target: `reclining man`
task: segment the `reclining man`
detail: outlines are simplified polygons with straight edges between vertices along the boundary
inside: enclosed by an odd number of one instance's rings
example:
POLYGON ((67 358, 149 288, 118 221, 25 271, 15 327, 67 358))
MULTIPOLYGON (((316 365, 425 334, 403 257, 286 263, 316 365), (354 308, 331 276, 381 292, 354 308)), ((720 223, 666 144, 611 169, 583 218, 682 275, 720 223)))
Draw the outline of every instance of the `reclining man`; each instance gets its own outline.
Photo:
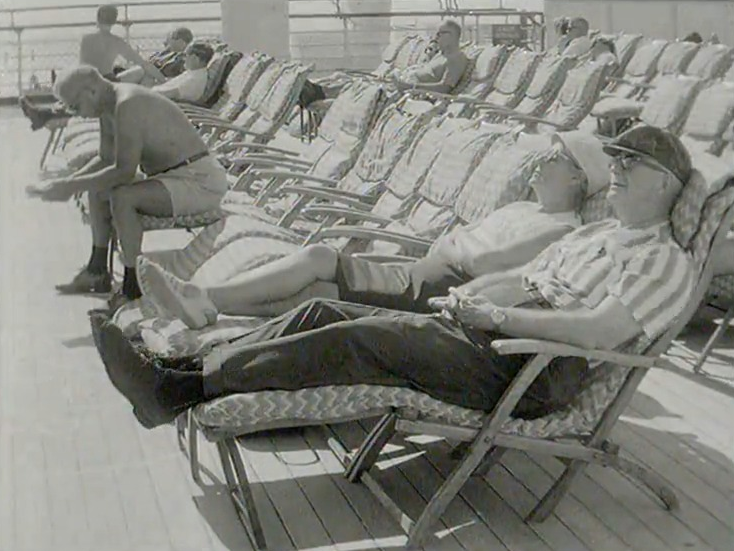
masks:
POLYGON ((195 41, 188 45, 185 51, 185 71, 161 84, 153 86, 153 90, 171 99, 179 101, 195 102, 203 98, 208 78, 208 64, 214 54, 214 50, 208 43, 195 41))
MULTIPOLYGON (((151 61, 145 60, 127 41, 111 32, 111 28, 117 23, 118 9, 112 5, 103 5, 97 9, 97 31, 84 35, 81 40, 78 63, 94 67, 106 78, 110 80, 117 80, 114 70, 114 63, 120 57, 139 67, 140 71, 154 83, 164 82, 167 78, 151 61)), ((39 107, 35 105, 26 97, 22 96, 19 101, 23 113, 31 120, 32 131, 43 128, 46 123, 53 119, 70 117, 72 114, 62 108, 56 107, 39 107)))
POLYGON ((98 118, 100 125, 99 155, 70 177, 54 180, 28 189, 29 193, 47 201, 65 201, 76 194, 88 192, 93 246, 89 263, 69 284, 56 286, 63 293, 109 292, 111 285, 106 261, 113 225, 122 250, 125 272, 121 293, 127 300, 140 296, 135 273, 135 262, 141 250, 143 231, 140 220, 140 213, 164 217, 197 213, 217 208, 228 187, 225 171, 210 154, 205 143, 181 109, 170 100, 142 86, 108 81, 93 67, 80 66, 58 79, 55 85, 55 95, 72 111, 85 118, 98 118), (146 175, 141 179, 136 175, 139 168, 146 175))
MULTIPOLYGON (((191 30, 185 27, 179 27, 170 32, 167 36, 164 42, 164 49, 151 55, 150 62, 158 68, 165 77, 169 79, 177 76, 184 72, 185 68, 185 52, 187 47, 193 40, 193 34, 191 30)), ((146 75, 145 71, 139 66, 135 66, 128 69, 117 74, 118 81, 140 84, 146 86, 151 86, 156 83, 146 75)))
POLYGON ((575 17, 568 20, 567 29, 564 41, 559 43, 560 47, 559 53, 565 56, 581 57, 588 53, 591 49, 592 45, 592 40, 588 37, 589 29, 589 23, 584 17, 575 17))
POLYGON ((447 20, 440 25, 436 33, 435 39, 438 47, 439 53, 426 62, 400 71, 394 71, 388 76, 394 83, 399 90, 414 89, 447 94, 453 91, 466 70, 469 60, 460 48, 461 28, 459 24, 452 20, 447 20))
MULTIPOLYGON (((108 376, 133 405, 139 421, 149 427, 171 420, 181 410, 206 400, 233 393, 279 389, 290 390, 329 385, 371 384, 409 387, 454 405, 490 411, 526 360, 525 356, 498 356, 489 345, 498 335, 555 340, 587 348, 614 349, 642 334, 654 339, 684 307, 694 283, 694 263, 672 238, 668 215, 691 172, 690 156, 677 137, 654 127, 640 126, 622 134, 606 148, 613 157, 608 198, 618 218, 580 227, 544 250, 535 259, 508 278, 497 272, 478 278, 430 302, 441 314, 418 314, 330 300, 312 300, 206 355, 202 362, 173 369, 150 363, 143 372, 125 362, 107 363, 108 376)), ((563 358, 549 364, 519 402, 514 415, 533 418, 565 405, 579 392, 587 372, 586 361, 563 358)))
POLYGON ((608 177, 608 159, 597 140, 589 140, 584 133, 556 134, 556 142, 551 149, 535 153, 526 162, 536 167, 529 182, 539 202, 517 202, 498 209, 481 221, 466 227, 458 227, 436 241, 425 257, 414 262, 383 264, 343 254, 327 245, 310 245, 295 253, 240 275, 234 281, 204 289, 178 279, 144 257, 139 260, 139 276, 152 290, 151 298, 163 312, 170 312, 194 329, 216 321, 217 313, 232 315, 280 315, 309 298, 338 298, 346 301, 412 312, 431 312, 427 302, 431 296, 446 295, 450 286, 457 286, 488 273, 506 273, 527 264, 546 247, 581 224, 577 212, 587 190, 593 194, 606 185, 608 177), (605 167, 605 173, 599 174, 599 165, 605 167))

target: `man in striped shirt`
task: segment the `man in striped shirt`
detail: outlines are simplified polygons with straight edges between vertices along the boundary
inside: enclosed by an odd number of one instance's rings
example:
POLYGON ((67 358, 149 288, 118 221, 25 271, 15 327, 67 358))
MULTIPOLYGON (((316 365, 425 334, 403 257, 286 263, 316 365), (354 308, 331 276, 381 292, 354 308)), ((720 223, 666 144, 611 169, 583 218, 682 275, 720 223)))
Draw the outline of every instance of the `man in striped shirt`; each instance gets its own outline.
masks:
MULTIPOLYGON (((548 339, 588 348, 614 349, 643 334, 649 338, 656 338, 682 310, 695 283, 693 262, 672 238, 668 215, 692 171, 689 154, 675 135, 653 127, 642 126, 626 131, 604 149, 612 156, 609 199, 618 218, 579 228, 546 249, 527 265, 503 274, 492 273, 450 290, 449 296, 431 299, 437 314, 418 314, 330 300, 311 300, 206 356, 200 366, 187 366, 185 371, 148 365, 154 385, 143 383, 139 366, 107 364, 109 375, 134 406, 138 419, 147 427, 171 420, 177 413, 195 403, 226 394, 278 389, 293 390, 317 386, 367 384, 409 387, 448 403, 475 409, 491 410, 528 358, 524 355, 500 356, 489 345, 500 336, 548 339)), ((551 362, 533 383, 515 408, 515 416, 531 418, 565 406, 580 391, 588 368, 584 359, 559 358, 551 362)))

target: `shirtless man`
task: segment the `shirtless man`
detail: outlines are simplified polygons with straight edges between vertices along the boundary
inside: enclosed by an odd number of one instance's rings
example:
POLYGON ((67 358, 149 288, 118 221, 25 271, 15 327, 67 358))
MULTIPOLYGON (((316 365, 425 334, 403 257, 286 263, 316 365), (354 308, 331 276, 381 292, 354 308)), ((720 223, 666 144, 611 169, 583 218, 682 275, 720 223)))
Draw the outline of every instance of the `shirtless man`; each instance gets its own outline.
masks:
POLYGON ((121 246, 125 271, 121 295, 130 300, 140 296, 134 266, 141 249, 143 230, 139 217, 140 213, 164 217, 202 212, 216 208, 227 189, 226 174, 207 150, 207 146, 181 109, 171 100, 142 86, 108 81, 92 66, 80 66, 57 80, 53 91, 69 110, 85 118, 98 118, 100 123, 100 154, 73 175, 28 188, 28 193, 47 201, 66 201, 76 194, 88 192, 93 246, 89 263, 69 284, 56 286, 63 293, 109 292, 111 285, 106 263, 113 226, 121 246), (147 176, 138 180, 138 169, 147 176))
MULTIPOLYGON (((155 53, 150 57, 150 62, 157 67, 166 78, 170 79, 178 76, 185 71, 185 50, 193 40, 193 34, 191 30, 185 27, 180 27, 171 31, 166 37, 163 50, 155 53)), ((116 75, 120 82, 136 83, 151 87, 156 81, 149 76, 141 66, 134 66, 116 75)))
MULTIPOLYGON (((156 66, 144 58, 125 40, 111 32, 112 27, 117 23, 118 11, 114 5, 103 5, 97 9, 97 31, 84 35, 81 40, 79 55, 79 63, 89 65, 95 68, 106 78, 113 80, 117 80, 113 70, 115 61, 120 57, 135 65, 139 66, 141 71, 155 83, 165 82, 166 78, 156 66)), ((37 130, 43 127, 49 120, 70 117, 71 113, 56 107, 36 107, 27 97, 21 97, 19 101, 24 114, 32 121, 32 130, 37 130)))
POLYGON ((457 85, 465 71, 469 61, 465 54, 460 49, 461 26, 454 21, 448 20, 441 24, 435 38, 440 53, 427 62, 392 74, 391 78, 399 90, 403 90, 412 88, 429 92, 450 93, 457 85))

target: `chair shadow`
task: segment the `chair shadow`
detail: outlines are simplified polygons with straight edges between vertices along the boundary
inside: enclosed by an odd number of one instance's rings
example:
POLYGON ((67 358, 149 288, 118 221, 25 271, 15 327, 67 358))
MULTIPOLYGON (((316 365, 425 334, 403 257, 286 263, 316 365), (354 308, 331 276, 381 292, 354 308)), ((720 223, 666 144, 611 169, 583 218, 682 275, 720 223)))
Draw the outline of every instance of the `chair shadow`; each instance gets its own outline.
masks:
POLYGON ((91 334, 90 335, 78 337, 67 339, 62 341, 62 345, 67 348, 72 349, 86 347, 94 347, 94 340, 91 334))

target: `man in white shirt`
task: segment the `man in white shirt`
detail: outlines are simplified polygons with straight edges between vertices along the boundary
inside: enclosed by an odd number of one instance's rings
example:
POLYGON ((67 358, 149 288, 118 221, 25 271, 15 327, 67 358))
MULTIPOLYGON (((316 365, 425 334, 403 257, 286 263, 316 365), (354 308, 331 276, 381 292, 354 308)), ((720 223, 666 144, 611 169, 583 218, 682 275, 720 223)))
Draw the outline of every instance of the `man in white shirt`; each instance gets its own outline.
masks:
POLYGON ((207 66, 214 53, 213 48, 207 43, 196 41, 187 46, 185 53, 185 71, 179 75, 153 87, 153 90, 171 99, 180 101, 195 102, 203 97, 206 87, 208 75, 207 66))

